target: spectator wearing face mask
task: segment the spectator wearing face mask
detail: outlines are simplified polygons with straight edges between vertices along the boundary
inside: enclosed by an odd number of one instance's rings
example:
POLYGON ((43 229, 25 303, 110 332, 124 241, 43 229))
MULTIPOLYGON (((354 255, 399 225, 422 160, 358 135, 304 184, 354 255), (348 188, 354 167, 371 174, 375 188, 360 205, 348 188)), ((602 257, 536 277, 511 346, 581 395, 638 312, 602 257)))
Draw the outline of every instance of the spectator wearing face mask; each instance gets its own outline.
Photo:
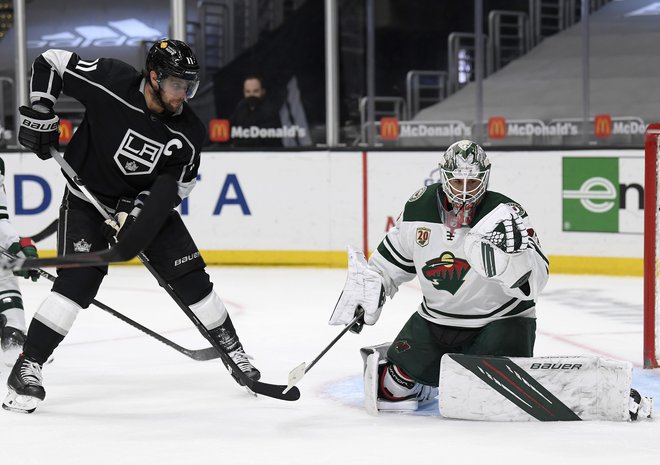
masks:
POLYGON ((238 104, 230 119, 232 130, 232 145, 236 147, 283 147, 282 140, 275 129, 282 127, 277 108, 268 101, 262 78, 256 75, 248 75, 243 82, 243 98, 238 104))

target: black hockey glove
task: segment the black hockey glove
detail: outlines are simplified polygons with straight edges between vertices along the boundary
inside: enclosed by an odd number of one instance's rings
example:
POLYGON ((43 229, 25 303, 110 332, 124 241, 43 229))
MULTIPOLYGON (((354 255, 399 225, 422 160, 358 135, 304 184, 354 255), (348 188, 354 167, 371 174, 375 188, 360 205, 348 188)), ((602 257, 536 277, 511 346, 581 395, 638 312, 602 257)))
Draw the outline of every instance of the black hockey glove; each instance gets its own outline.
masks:
POLYGON ((21 144, 36 154, 40 159, 45 160, 51 158, 49 150, 51 146, 59 150, 59 118, 54 114, 53 110, 43 106, 38 106, 42 111, 26 106, 21 106, 19 110, 21 117, 21 125, 19 130, 18 139, 21 144))
MULTIPOLYGON (((10 246, 7 250, 12 254, 18 257, 25 258, 38 258, 38 254, 36 246, 34 242, 31 238, 28 237, 24 238, 20 238, 20 240, 10 245, 10 246)), ((32 279, 32 281, 37 281, 40 276, 39 271, 33 269, 16 271, 15 270, 14 275, 23 277, 27 279, 32 279)))

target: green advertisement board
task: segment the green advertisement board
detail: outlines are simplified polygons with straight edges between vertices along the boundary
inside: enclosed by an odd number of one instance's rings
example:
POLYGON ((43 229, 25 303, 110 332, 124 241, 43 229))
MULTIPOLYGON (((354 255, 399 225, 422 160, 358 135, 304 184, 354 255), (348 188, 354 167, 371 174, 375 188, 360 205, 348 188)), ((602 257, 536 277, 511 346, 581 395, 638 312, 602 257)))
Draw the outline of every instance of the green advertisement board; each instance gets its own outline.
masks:
POLYGON ((619 207, 620 203, 619 194, 619 158, 611 157, 568 157, 563 159, 563 202, 563 231, 619 232, 619 207))

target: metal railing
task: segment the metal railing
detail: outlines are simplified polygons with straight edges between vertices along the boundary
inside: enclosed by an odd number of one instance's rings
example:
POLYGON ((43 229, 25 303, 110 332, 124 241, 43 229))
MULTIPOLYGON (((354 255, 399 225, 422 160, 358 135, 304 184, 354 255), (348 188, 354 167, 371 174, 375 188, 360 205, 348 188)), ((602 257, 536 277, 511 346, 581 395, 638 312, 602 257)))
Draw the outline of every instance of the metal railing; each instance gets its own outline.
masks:
MULTIPOLYGON (((475 33, 453 32, 448 35, 448 95, 455 92, 474 79, 475 43, 475 33)), ((487 54, 484 54, 484 67, 486 71, 484 77, 490 74, 492 66, 489 62, 487 54)), ((484 49, 488 51, 488 37, 484 34, 484 49)))
POLYGON ((498 10, 492 10, 488 16, 488 27, 490 39, 490 46, 488 50, 490 56, 488 60, 492 65, 493 72, 499 69, 528 52, 532 47, 532 40, 529 19, 527 14, 522 12, 498 10))
MULTIPOLYGON (((404 120, 408 119, 407 107, 404 99, 400 97, 375 96, 374 99, 374 122, 377 127, 381 117, 393 117, 399 120, 404 120)), ((361 125, 361 141, 367 141, 367 136, 366 131, 370 122, 367 119, 367 109, 368 97, 362 97, 359 102, 360 117, 361 125)))
POLYGON ((407 73, 406 80, 406 99, 408 115, 412 118, 423 108, 434 103, 442 101, 447 95, 447 72, 440 71, 412 70, 407 73))

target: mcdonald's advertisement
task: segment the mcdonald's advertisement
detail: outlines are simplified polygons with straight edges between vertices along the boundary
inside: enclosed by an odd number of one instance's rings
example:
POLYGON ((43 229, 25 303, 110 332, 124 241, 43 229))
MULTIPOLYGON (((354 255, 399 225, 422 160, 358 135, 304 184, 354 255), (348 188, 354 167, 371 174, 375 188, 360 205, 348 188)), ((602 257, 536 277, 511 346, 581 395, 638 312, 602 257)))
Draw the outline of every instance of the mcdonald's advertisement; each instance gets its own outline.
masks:
MULTIPOLYGON (((304 152, 204 152, 196 186, 177 208, 208 263, 328 266, 345 266, 346 246, 351 245, 373 251, 393 225, 410 196, 420 188, 439 182, 438 160, 442 151, 332 152, 324 150, 304 152)), ((570 257, 573 262, 608 261, 619 258, 630 260, 641 269, 643 250, 643 211, 644 171, 642 150, 524 151, 506 152, 487 149, 492 165, 489 189, 509 196, 525 208, 547 254, 555 258, 570 257)), ((32 154, 0 153, 6 165, 5 183, 9 213, 20 234, 27 236, 40 232, 56 218, 64 189, 64 181, 55 160, 42 161, 32 154)), ((39 244, 42 250, 55 250, 55 237, 49 237, 39 244)), ((570 267, 555 270, 571 272, 570 267)))

